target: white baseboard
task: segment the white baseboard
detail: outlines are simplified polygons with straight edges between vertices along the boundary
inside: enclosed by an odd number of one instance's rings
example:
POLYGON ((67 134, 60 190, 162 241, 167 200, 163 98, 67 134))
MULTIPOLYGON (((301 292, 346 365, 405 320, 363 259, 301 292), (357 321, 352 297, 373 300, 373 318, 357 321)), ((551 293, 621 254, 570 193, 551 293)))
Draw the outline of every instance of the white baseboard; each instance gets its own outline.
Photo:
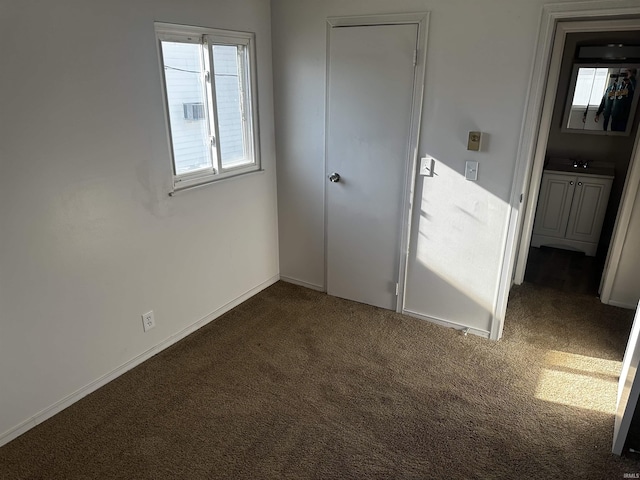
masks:
POLYGON ((402 313, 409 316, 423 320, 440 325, 446 327, 451 328, 462 331, 469 331, 467 332, 481 337, 489 339, 490 337, 490 332, 484 330, 466 326, 458 323, 436 318, 427 316, 419 313, 404 309, 403 309, 402 313))
POLYGON ((167 348, 171 346, 222 315, 278 281, 280 276, 276 275, 224 305, 213 312, 182 330, 172 335, 160 343, 99 378, 59 401, 37 413, 30 418, 0 435, 0 446, 8 443, 32 428, 57 414, 89 394, 93 392, 167 348))
POLYGON ((327 290, 322 286, 318 286, 320 285, 313 284, 300 280, 294 278, 280 275, 280 279, 281 281, 293 284, 307 288, 322 292, 324 292, 327 290))
POLYGON ((609 300, 606 304, 613 306, 627 309, 636 310, 637 304, 623 302, 619 302, 614 300, 609 299, 609 300))

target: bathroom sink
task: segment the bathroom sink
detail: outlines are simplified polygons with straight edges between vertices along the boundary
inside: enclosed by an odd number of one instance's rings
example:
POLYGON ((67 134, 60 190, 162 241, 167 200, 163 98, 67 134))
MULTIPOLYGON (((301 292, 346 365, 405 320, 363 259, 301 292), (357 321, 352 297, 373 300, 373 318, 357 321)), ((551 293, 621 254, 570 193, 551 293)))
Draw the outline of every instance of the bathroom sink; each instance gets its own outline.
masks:
POLYGON ((601 176, 614 177, 615 171, 614 167, 606 165, 590 164, 586 167, 580 166, 574 167, 572 161, 567 161, 565 162, 559 162, 549 163, 544 169, 548 171, 553 171, 574 173, 577 175, 597 175, 601 176))

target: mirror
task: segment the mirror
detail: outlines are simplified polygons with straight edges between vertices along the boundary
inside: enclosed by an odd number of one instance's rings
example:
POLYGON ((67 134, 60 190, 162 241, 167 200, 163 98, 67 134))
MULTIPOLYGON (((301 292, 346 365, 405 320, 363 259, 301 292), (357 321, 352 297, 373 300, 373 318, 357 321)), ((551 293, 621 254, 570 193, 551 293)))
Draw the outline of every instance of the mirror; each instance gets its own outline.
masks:
POLYGON ((640 94, 636 92, 637 73, 640 64, 594 65, 579 64, 574 66, 566 105, 562 131, 566 133, 585 133, 607 135, 629 135, 640 94))

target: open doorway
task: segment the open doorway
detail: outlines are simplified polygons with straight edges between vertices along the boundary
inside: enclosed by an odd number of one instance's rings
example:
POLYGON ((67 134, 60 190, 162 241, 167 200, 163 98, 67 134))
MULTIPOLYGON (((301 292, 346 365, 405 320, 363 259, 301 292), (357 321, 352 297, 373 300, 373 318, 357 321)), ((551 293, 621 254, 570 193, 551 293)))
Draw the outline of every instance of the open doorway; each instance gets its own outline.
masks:
MULTIPOLYGON (((544 150, 544 163, 542 177, 538 186, 539 195, 534 216, 534 224, 524 274, 525 281, 567 292, 598 295, 634 147, 640 116, 632 114, 624 131, 613 131, 605 107, 615 102, 621 105, 628 98, 616 97, 629 76, 632 83, 626 94, 636 110, 639 93, 635 87, 637 72, 634 64, 640 63, 639 59, 615 53, 621 49, 618 45, 634 45, 638 43, 638 31, 569 32, 565 38, 551 120, 545 145, 539 143, 538 148, 544 150), (576 127, 593 124, 594 131, 574 129, 568 114, 577 103, 587 103, 579 106, 580 112, 576 127), (590 97, 583 101, 575 100, 583 83, 593 87, 590 97), (595 75, 587 78, 586 73, 595 75)), ((541 136, 539 141, 544 142, 546 136, 541 136)))
MULTIPOLYGON (((564 163, 565 173, 571 171, 577 176, 566 182, 566 190, 558 189, 557 177, 554 184, 556 201, 559 196, 558 191, 569 199, 564 203, 566 210, 561 211, 562 221, 575 220, 572 195, 589 190, 592 204, 606 202, 600 212, 600 222, 595 238, 588 238, 588 250, 569 241, 569 247, 593 257, 580 263, 579 254, 559 254, 555 250, 534 252, 545 254, 550 258, 532 258, 532 262, 545 263, 556 270, 546 277, 550 283, 584 290, 594 294, 600 291, 603 303, 634 309, 636 303, 612 298, 613 285, 624 266, 620 261, 624 253, 632 253, 626 239, 640 178, 640 164, 637 160, 638 117, 632 119, 625 134, 603 135, 575 133, 567 128, 567 112, 572 110, 573 89, 581 61, 576 61, 576 52, 586 44, 607 46, 610 42, 626 40, 637 44, 637 35, 640 30, 640 19, 579 21, 574 17, 570 20, 560 20, 550 24, 546 33, 548 68, 543 76, 538 77, 540 82, 535 100, 541 108, 539 120, 527 113, 527 123, 531 122, 535 130, 530 137, 532 152, 530 176, 520 200, 526 200, 519 245, 512 283, 520 284, 524 281, 532 246, 567 247, 566 242, 540 242, 535 234, 548 235, 548 231, 535 232, 534 224, 539 211, 538 207, 548 193, 541 190, 550 161, 564 163), (571 166, 584 163, 589 164, 592 174, 594 165, 608 166, 606 174, 611 182, 605 195, 592 193, 605 187, 591 185, 586 189, 581 187, 591 178, 576 178, 585 171, 578 172, 571 166), (568 256, 564 259, 552 258, 554 254, 568 256), (563 282, 562 265, 567 281, 563 282), (577 278, 571 278, 575 272, 579 272, 577 278)), ((529 276, 544 277, 543 267, 533 267, 529 276)), ((594 216, 580 217, 581 225, 592 227, 594 216)), ((625 287, 636 283, 625 274, 625 287)), ((523 145, 528 141, 525 130, 523 145)), ((624 58, 627 66, 632 60, 624 58)))
MULTIPOLYGON (((587 22, 580 22, 566 12, 559 14, 545 12, 540 36, 548 42, 536 60, 537 66, 544 65, 545 77, 533 75, 532 98, 539 109, 540 118, 534 115, 535 109, 528 110, 525 122, 533 127, 531 137, 523 134, 523 147, 531 139, 532 164, 526 164, 524 170, 530 169, 530 181, 526 182, 520 201, 527 197, 520 247, 513 283, 522 283, 530 266, 530 249, 545 246, 546 240, 534 236, 544 236, 546 232, 536 231, 536 216, 546 215, 543 203, 549 200, 549 183, 560 184, 566 180, 564 190, 555 185, 557 199, 574 198, 578 183, 585 184, 584 172, 575 173, 588 162, 591 169, 597 161, 598 173, 609 182, 605 205, 602 209, 602 227, 589 252, 594 259, 591 270, 592 279, 586 282, 586 289, 593 290, 597 284, 603 292, 602 303, 608 303, 613 276, 622 264, 620 260, 623 247, 629 248, 627 233, 633 230, 630 220, 637 192, 640 163, 638 159, 638 119, 632 120, 628 130, 618 138, 629 136, 630 142, 611 144, 616 140, 600 133, 604 139, 594 146, 590 135, 580 134, 583 138, 568 142, 567 108, 573 110, 577 104, 572 101, 575 83, 567 82, 569 62, 574 80, 579 73, 576 63, 576 51, 582 42, 622 43, 625 34, 635 43, 640 26, 639 18, 623 20, 603 20, 592 11, 584 16, 597 19, 587 22), (572 180, 554 178, 545 184, 545 172, 576 175, 572 180), (604 269, 601 282, 597 278, 604 269), (551 169, 550 164, 563 167, 551 169), (586 153, 591 158, 579 158, 586 153), (555 142, 562 135, 567 136, 555 142)), ((632 414, 636 405, 619 405, 627 417, 632 414)), ((572 243, 552 242, 551 248, 573 247, 572 243)), ((581 271, 576 262, 567 261, 569 276, 572 270, 581 271)), ((548 261, 548 268, 558 269, 562 264, 557 259, 548 261)), ((582 117, 583 122, 591 121, 587 107, 582 117)), ((607 69, 604 73, 606 82, 614 74, 607 69)), ((628 347, 637 347, 637 339, 631 338, 628 347)), ((576 212, 570 202, 567 215, 576 212)), ((608 312, 602 318, 605 326, 610 316, 608 312)), ((583 106, 590 107, 592 103, 589 99, 583 106)), ((630 243, 633 251, 638 243, 630 243)), ((630 72, 624 71, 625 79, 630 72)), ((620 79, 618 70, 616 80, 620 79)))

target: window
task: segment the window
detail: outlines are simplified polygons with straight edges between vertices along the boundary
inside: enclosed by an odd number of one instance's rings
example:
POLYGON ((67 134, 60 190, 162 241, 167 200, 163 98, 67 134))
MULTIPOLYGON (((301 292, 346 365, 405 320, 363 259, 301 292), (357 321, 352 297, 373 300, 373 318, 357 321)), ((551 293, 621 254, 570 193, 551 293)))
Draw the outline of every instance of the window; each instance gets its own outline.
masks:
POLYGON ((194 120, 205 119, 205 112, 203 103, 183 103, 184 113, 184 118, 188 120, 194 120))
POLYGON ((578 73, 572 105, 581 107, 594 106, 597 108, 607 87, 607 83, 609 71, 609 68, 579 68, 578 73))
POLYGON ((253 171, 260 170, 255 86, 254 57, 254 34, 161 24, 156 24, 165 96, 165 101, 173 163, 174 191, 253 171))

